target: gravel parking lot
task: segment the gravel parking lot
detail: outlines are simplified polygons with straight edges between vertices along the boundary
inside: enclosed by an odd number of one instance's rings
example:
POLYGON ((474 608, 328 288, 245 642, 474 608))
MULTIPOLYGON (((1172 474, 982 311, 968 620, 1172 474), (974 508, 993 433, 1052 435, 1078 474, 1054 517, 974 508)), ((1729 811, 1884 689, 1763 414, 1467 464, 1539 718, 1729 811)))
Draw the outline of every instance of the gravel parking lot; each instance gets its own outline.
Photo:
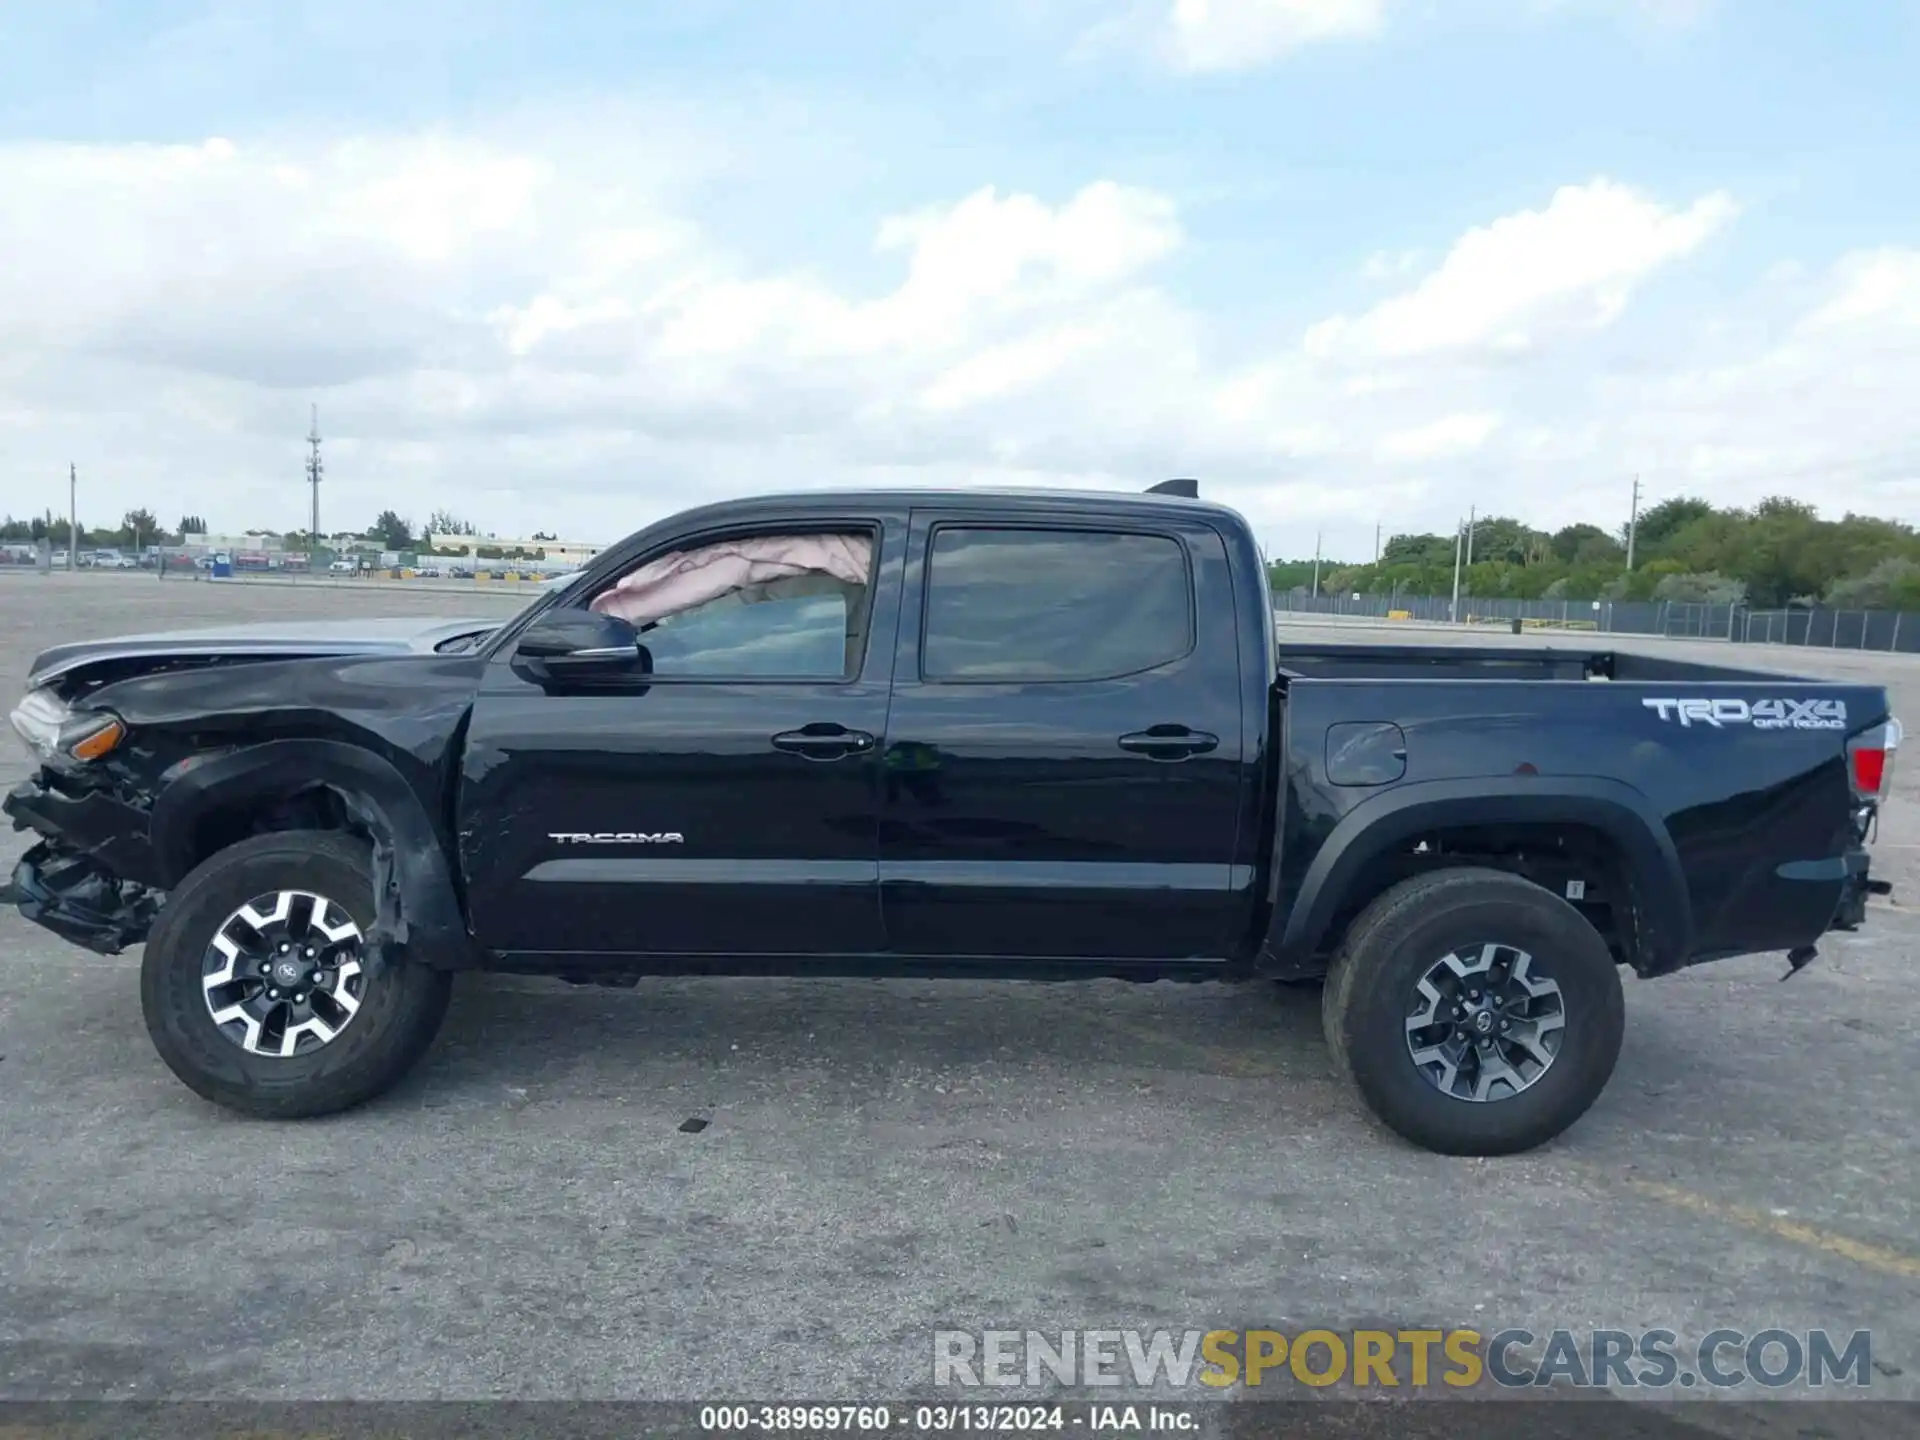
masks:
MULTIPOLYGON (((898 1397, 927 1391, 934 1328, 1408 1326, 1668 1328, 1694 1339, 1718 1327, 1872 1330, 1876 1397, 1920 1399, 1920 1169, 1913 1104, 1920 1047, 1920 921, 1896 902, 1786 986, 1779 958, 1728 961, 1657 982, 1629 982, 1627 1048, 1611 1088, 1587 1119, 1546 1151, 1506 1161, 1452 1161, 1413 1150, 1370 1124, 1329 1073, 1313 992, 1175 985, 653 980, 625 993, 490 976, 464 981, 438 1046, 400 1090, 355 1114, 303 1125, 249 1123, 202 1102, 165 1072, 143 1030, 133 955, 105 959, 61 944, 6 909, 0 923, 0 1394, 24 1397, 898 1397)), ((0 677, 16 693, 37 648, 62 638, 253 617, 506 613, 517 597, 28 575, 0 577, 0 677)), ((1889 683, 1909 716, 1920 716, 1920 662, 1904 657, 1621 641, 1746 663, 1889 683)), ((1920 767, 1908 766, 1882 834, 1879 866, 1906 900, 1920 881, 1920 767)), ((0 764, 9 785, 27 770, 13 745, 0 764)))

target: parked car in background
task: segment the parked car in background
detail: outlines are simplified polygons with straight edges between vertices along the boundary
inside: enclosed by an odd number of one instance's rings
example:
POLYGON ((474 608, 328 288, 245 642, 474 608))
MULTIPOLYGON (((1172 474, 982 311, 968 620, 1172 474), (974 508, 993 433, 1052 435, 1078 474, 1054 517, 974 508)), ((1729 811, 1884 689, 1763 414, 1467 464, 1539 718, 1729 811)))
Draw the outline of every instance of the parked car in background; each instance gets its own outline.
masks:
POLYGON ((330 564, 329 569, 330 573, 339 574, 356 574, 361 567, 357 559, 337 559, 330 564))

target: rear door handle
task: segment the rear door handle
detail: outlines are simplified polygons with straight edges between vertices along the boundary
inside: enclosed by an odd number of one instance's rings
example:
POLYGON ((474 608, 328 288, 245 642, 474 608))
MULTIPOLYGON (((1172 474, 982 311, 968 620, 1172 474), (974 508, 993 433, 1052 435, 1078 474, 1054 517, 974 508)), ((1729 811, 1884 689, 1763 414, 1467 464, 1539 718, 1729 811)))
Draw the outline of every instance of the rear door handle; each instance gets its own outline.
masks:
POLYGON ((809 760, 831 760, 872 750, 876 738, 868 732, 852 730, 833 722, 816 722, 795 730, 773 735, 771 743, 776 749, 800 755, 809 760))
POLYGON ((1120 748, 1155 760, 1177 761, 1215 750, 1219 745, 1218 736, 1178 724, 1159 724, 1142 731, 1123 735, 1117 740, 1120 748))

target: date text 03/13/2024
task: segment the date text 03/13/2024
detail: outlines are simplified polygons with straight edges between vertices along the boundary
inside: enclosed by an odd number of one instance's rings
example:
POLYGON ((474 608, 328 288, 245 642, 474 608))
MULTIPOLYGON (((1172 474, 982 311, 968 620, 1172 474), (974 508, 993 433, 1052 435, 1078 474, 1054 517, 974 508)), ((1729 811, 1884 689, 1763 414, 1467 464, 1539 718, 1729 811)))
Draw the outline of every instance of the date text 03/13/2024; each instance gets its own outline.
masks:
POLYGON ((894 1434, 1109 1432, 1192 1433, 1200 1427, 1198 1405, 1081 1402, 1072 1404, 1014 1404, 956 1403, 883 1405, 781 1404, 741 1404, 701 1406, 698 1426, 703 1433, 726 1434, 877 1435, 894 1434))

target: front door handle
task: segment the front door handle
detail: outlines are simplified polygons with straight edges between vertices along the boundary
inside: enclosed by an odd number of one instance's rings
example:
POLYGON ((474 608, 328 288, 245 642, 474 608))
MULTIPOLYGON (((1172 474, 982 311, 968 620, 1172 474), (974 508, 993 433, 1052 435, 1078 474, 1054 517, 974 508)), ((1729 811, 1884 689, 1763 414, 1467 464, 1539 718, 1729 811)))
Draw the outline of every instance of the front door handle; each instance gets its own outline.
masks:
POLYGON ((875 737, 867 732, 852 730, 836 723, 816 722, 795 730, 774 735, 770 742, 776 749, 797 754, 809 760, 831 760, 869 751, 874 747, 875 737))
POLYGON ((1217 736, 1179 724, 1160 724, 1119 737, 1118 744, 1124 750, 1162 761, 1178 761, 1217 749, 1219 742, 1217 736))

